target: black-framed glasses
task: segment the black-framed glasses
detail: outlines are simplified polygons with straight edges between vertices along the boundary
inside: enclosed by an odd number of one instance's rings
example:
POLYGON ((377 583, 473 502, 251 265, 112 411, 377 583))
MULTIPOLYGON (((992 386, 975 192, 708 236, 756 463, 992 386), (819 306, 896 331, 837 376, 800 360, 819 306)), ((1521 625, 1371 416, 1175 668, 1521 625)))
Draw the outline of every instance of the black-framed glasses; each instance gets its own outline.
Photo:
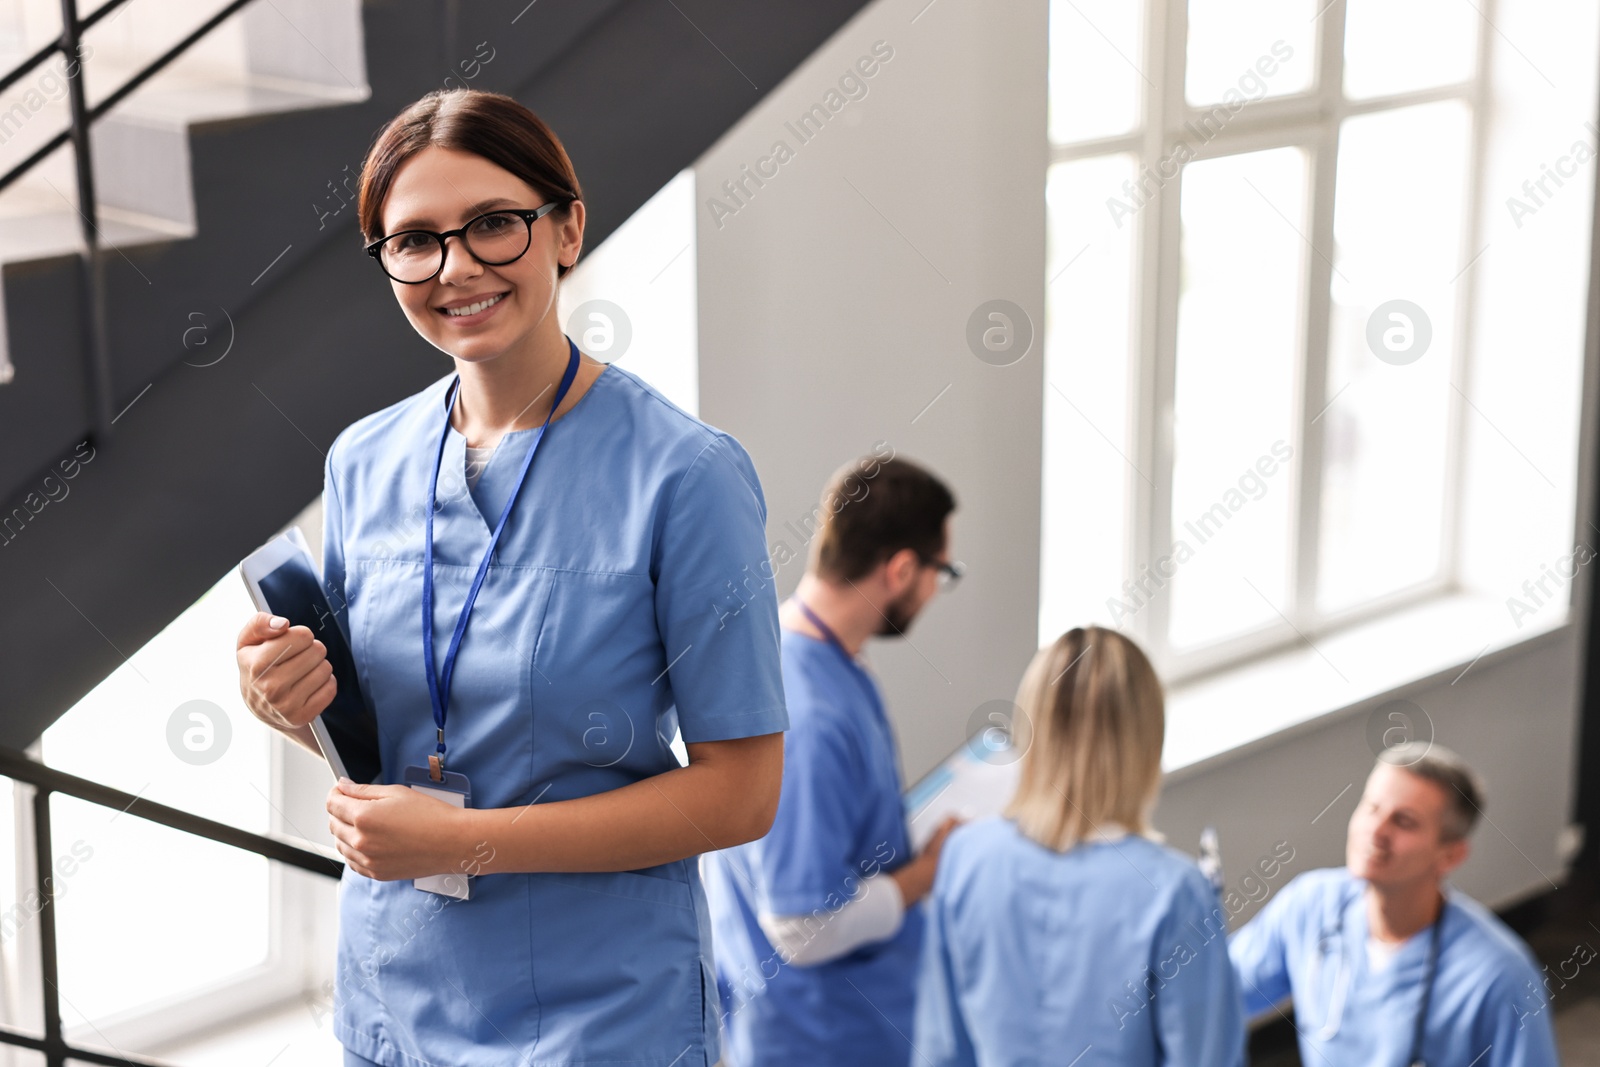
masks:
POLYGON ((951 561, 940 561, 923 557, 922 562, 925 566, 937 567, 939 587, 942 591, 948 592, 953 589, 967 571, 962 563, 951 561))
POLYGON ((553 210, 576 199, 569 197, 547 203, 536 209, 500 209, 478 216, 457 229, 441 232, 416 229, 396 232, 367 245, 365 251, 374 258, 389 277, 404 284, 421 284, 434 278, 443 268, 446 256, 446 238, 459 237, 470 255, 485 266, 503 266, 520 258, 530 248, 532 224, 553 210))

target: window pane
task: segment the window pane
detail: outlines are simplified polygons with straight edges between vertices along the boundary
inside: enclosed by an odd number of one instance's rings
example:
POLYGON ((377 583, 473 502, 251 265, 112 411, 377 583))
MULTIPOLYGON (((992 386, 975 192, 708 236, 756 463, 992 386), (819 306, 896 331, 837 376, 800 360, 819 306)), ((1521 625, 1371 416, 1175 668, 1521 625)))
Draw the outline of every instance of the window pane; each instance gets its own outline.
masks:
MULTIPOLYGON (((59 923, 63 992, 77 1007, 68 1024, 93 1021, 214 980, 265 959, 268 922, 266 860, 96 805, 56 796, 51 804, 56 861, 74 872, 59 879, 63 894, 59 923), (136 971, 141 980, 130 984, 125 976, 136 971)), ((255 832, 272 829, 270 731, 250 714, 239 693, 235 651, 237 632, 254 609, 237 572, 233 570, 44 732, 41 749, 46 764, 139 796, 255 832)))
POLYGON ((1173 557, 1159 570, 1172 580, 1169 638, 1175 650, 1193 648, 1272 623, 1289 610, 1292 490, 1294 384, 1301 353, 1300 324, 1306 244, 1306 161, 1300 148, 1283 148, 1195 163, 1183 171, 1181 268, 1175 393, 1172 516, 1173 557))
MULTIPOLYGON (((19 834, 19 823, 31 827, 33 787, 0 777, 0 967, 18 983, 37 980, 32 977, 38 973, 38 957, 34 939, 25 932, 38 915, 39 898, 28 893, 35 886, 32 873, 34 858, 30 846, 25 857, 19 853, 19 847, 31 844, 31 829, 19 834)), ((42 1005, 33 998, 9 998, 0 1002, 0 1021, 33 1034, 43 1034, 42 1005)), ((0 1053, 0 1064, 11 1066, 0 1053)))
POLYGON ((1305 91, 1311 87, 1315 61, 1314 37, 1317 8, 1312 0, 1190 0, 1188 14, 1186 97, 1194 105, 1253 100, 1305 91))
POLYGON ((564 331, 589 355, 637 374, 690 414, 699 411, 696 302, 695 195, 694 169, 680 172, 591 251, 586 251, 573 270, 561 281, 558 297, 564 331))
MULTIPOLYGON (((238 631, 255 609, 236 570, 230 570, 209 590, 46 730, 40 748, 48 766, 257 833, 270 829, 269 778, 269 730, 248 711, 239 692, 235 650, 238 631)), ((306 528, 309 538, 320 541, 320 530, 306 528)))
MULTIPOLYGON (((267 959, 269 870, 265 858, 68 797, 55 796, 51 806, 58 905, 57 920, 63 1023, 69 1029, 98 1025, 123 1012, 180 994, 204 992, 219 982, 267 959)), ((97 1041, 93 1028, 72 1034, 85 1042, 97 1041)))
POLYGON ((1104 204, 1135 174, 1133 157, 1122 155, 1058 164, 1049 170, 1047 184, 1047 242, 1044 429, 1040 643, 1051 641, 1066 629, 1092 621, 1108 622, 1105 603, 1118 589, 1126 570, 1126 492, 1133 473, 1123 456, 1131 453, 1127 423, 1133 243, 1137 227, 1128 219, 1119 228, 1110 221, 1104 204))
POLYGON ((1473 74, 1479 21, 1476 5, 1458 0, 1347 0, 1345 48, 1345 93, 1352 98, 1362 98, 1454 83, 1468 79, 1473 74))
POLYGON ((1148 72, 1143 71, 1141 3, 1124 0, 1050 0, 1049 135, 1051 142, 1065 143, 1126 133, 1138 123, 1142 88, 1147 84, 1148 72))
POLYGON ((1342 128, 1337 180, 1335 273, 1333 277, 1327 405, 1320 419, 1324 435, 1319 610, 1332 612, 1429 578, 1439 566, 1445 490, 1448 416, 1455 313, 1453 280, 1462 265, 1463 181, 1436 181, 1425 197, 1396 197, 1395 174, 1466 174, 1471 116, 1465 107, 1453 101, 1352 118, 1342 128), (1399 299, 1421 311, 1390 304, 1399 299))

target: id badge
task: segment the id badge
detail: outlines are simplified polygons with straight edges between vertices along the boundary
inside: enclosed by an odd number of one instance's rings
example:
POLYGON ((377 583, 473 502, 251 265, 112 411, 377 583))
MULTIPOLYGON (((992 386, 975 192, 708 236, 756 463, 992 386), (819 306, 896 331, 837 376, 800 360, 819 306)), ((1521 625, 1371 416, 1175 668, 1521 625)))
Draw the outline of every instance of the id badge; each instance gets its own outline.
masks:
MULTIPOLYGON (((470 783, 466 776, 458 772, 444 771, 442 781, 433 780, 428 767, 408 766, 404 768, 402 783, 419 792, 462 808, 470 805, 470 783)), ((463 900, 469 899, 470 887, 470 875, 464 871, 422 877, 412 880, 416 889, 463 900)))

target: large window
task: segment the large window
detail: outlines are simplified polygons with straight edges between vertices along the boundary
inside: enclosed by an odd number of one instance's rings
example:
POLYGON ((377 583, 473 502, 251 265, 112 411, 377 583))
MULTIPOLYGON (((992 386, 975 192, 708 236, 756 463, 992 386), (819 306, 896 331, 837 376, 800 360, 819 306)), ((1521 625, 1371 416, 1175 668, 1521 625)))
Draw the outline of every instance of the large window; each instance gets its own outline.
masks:
POLYGON ((1593 38, 1594 14, 1572 4, 1579 26, 1540 27, 1527 0, 1476 5, 1455 0, 1055 0, 1051 3, 1042 641, 1088 620, 1137 633, 1170 681, 1192 676, 1477 583, 1509 590, 1570 544, 1593 156, 1594 62, 1560 37, 1593 38), (1505 366, 1533 360, 1544 383, 1504 388, 1505 366), (1521 510, 1512 517, 1484 502, 1509 493, 1521 510), (1530 270, 1541 279, 1536 306, 1527 305, 1530 270), (1532 332, 1520 346, 1509 337, 1516 320, 1532 332))

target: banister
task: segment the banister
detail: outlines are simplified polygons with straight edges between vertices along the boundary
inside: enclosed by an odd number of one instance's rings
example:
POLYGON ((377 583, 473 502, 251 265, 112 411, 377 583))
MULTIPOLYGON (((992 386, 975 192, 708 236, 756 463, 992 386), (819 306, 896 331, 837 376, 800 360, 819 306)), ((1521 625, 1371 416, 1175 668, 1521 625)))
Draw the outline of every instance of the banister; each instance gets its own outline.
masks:
POLYGON ((124 812, 198 837, 239 848, 325 877, 340 878, 344 865, 335 852, 307 842, 298 844, 284 835, 253 833, 46 766, 14 749, 0 746, 0 775, 36 787, 32 800, 35 875, 41 903, 38 912, 44 1034, 40 1037, 0 1024, 0 1043, 43 1052, 48 1067, 66 1067, 69 1060, 113 1067, 172 1067, 160 1061, 119 1052, 113 1054, 69 1045, 65 1040, 60 1014, 59 969, 54 905, 56 899, 49 797, 56 793, 124 812))

